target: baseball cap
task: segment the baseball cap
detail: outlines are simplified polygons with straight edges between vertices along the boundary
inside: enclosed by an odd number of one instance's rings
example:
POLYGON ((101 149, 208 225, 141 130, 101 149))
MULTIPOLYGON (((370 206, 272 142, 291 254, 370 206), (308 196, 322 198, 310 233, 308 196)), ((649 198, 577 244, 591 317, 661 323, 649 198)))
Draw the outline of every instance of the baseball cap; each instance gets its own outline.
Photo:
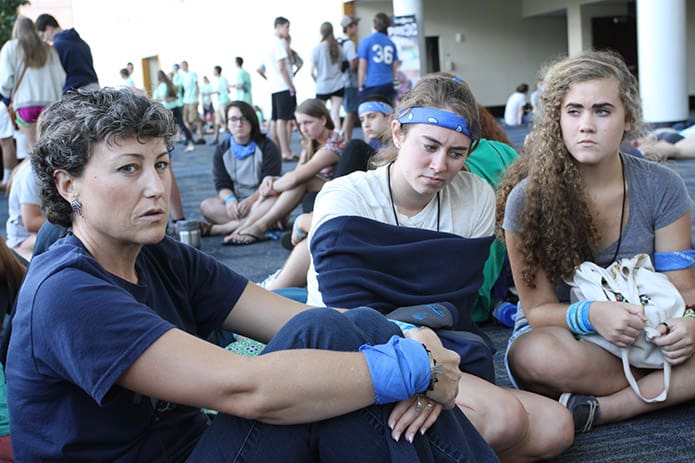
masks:
POLYGON ((344 15, 341 20, 340 23, 342 28, 345 28, 349 26, 354 23, 355 24, 357 24, 360 20, 361 19, 350 15, 344 15))

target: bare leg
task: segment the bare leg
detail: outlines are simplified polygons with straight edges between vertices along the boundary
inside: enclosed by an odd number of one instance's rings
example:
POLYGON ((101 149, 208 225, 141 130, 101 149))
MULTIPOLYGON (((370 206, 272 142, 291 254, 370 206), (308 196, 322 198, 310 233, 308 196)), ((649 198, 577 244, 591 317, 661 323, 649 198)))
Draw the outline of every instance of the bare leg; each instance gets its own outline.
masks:
POLYGON ((230 220, 224 202, 218 196, 213 198, 207 198, 201 202, 199 209, 204 218, 209 222, 213 224, 220 224, 228 222, 230 220))
POLYGON ((276 122, 276 133, 282 158, 287 160, 293 157, 293 155, 290 149, 290 144, 289 121, 287 120, 278 119, 276 122))
POLYGON ((285 191, 280 194, 270 209, 257 220, 252 223, 250 214, 248 224, 239 227, 236 233, 232 236, 235 241, 243 242, 248 240, 250 243, 253 239, 252 236, 258 237, 262 237, 274 224, 288 216, 291 212, 301 201, 306 191, 306 184, 302 184, 290 190, 285 191))
POLYGON ((24 136, 28 151, 31 152, 33 148, 36 143, 37 136, 36 131, 36 123, 27 126, 21 125, 19 126, 20 131, 24 136))
POLYGON ((171 176, 171 188, 169 200, 169 213, 173 220, 181 219, 185 217, 182 204, 180 193, 174 173, 173 168, 170 168, 171 176))
POLYGON ((331 103, 330 114, 331 114, 331 118, 334 124, 335 130, 339 130, 341 126, 340 115, 340 110, 343 101, 343 97, 332 96, 330 99, 331 103))
MULTIPOLYGON (((672 368, 669 392, 666 400, 662 402, 647 403, 640 399, 629 386, 612 394, 602 397, 598 397, 601 413, 600 422, 604 423, 620 421, 660 409, 672 406, 695 398, 695 356, 691 356, 689 360, 682 364, 672 368)), ((663 370, 651 370, 651 372, 637 381, 640 390, 645 397, 653 397, 659 394, 663 389, 663 370)))
POLYGON ((556 401, 531 393, 502 388, 469 374, 464 374, 459 383, 459 391, 456 402, 467 417, 504 462, 533 461, 558 455, 572 444, 574 438, 572 417, 569 412, 556 401))
POLYGON ((4 171, 8 173, 7 175, 3 175, 0 185, 0 189, 4 189, 9 178, 10 172, 16 167, 17 163, 17 159, 16 150, 14 142, 13 137, 9 137, 7 138, 0 139, 0 150, 2 150, 2 154, 3 166, 4 171))
POLYGON ((343 122, 342 130, 346 142, 352 140, 352 132, 355 124, 356 118, 356 113, 350 112, 346 112, 343 122))
POLYGON ((307 274, 310 264, 311 258, 308 247, 307 238, 296 244, 275 280, 266 285, 266 289, 271 290, 292 287, 305 287, 307 274))

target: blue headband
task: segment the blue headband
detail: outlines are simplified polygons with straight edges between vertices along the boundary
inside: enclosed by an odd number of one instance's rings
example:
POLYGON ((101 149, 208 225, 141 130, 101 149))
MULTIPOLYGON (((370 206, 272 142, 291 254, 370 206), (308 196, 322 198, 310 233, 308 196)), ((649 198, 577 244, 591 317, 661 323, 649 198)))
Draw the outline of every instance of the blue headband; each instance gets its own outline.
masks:
POLYGON ((389 115, 393 113, 393 109, 392 106, 386 103, 378 101, 368 101, 360 104, 358 108, 358 114, 361 115, 366 112, 377 112, 389 115))
POLYGON ((440 126, 461 133, 470 137, 473 142, 477 139, 471 132, 468 120, 464 117, 454 113, 433 108, 419 107, 406 108, 399 114, 398 121, 402 124, 426 124, 440 126))

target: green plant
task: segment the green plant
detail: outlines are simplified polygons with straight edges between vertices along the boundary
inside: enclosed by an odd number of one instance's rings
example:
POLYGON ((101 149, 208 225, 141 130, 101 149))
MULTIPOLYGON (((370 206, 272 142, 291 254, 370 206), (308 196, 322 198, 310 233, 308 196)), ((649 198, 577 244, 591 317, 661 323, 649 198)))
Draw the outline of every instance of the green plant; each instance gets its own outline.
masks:
POLYGON ((19 6, 29 4, 30 0, 2 0, 0 3, 0 46, 10 39, 13 26, 17 16, 17 10, 19 6))

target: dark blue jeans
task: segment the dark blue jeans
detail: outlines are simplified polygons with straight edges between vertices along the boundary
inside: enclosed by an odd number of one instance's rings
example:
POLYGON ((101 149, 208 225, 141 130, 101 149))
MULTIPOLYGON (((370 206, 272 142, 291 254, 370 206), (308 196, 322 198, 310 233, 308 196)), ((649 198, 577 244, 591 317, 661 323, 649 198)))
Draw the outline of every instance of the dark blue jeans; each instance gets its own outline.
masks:
MULTIPOLYGON (((215 417, 210 427, 203 435, 190 457, 188 462, 319 462, 351 463, 356 461, 375 462, 479 462, 498 461, 495 455, 476 430, 458 408, 442 412, 436 423, 424 436, 418 433, 412 445, 403 438, 398 442, 393 442, 387 423, 393 404, 387 405, 375 405, 341 416, 310 424, 277 426, 221 414, 215 417)), ((302 348, 328 349, 338 351, 357 351, 362 344, 381 344, 400 332, 396 325, 388 321, 378 312, 368 308, 358 308, 342 313, 323 308, 307 310, 289 321, 271 341, 264 352, 302 348)))

